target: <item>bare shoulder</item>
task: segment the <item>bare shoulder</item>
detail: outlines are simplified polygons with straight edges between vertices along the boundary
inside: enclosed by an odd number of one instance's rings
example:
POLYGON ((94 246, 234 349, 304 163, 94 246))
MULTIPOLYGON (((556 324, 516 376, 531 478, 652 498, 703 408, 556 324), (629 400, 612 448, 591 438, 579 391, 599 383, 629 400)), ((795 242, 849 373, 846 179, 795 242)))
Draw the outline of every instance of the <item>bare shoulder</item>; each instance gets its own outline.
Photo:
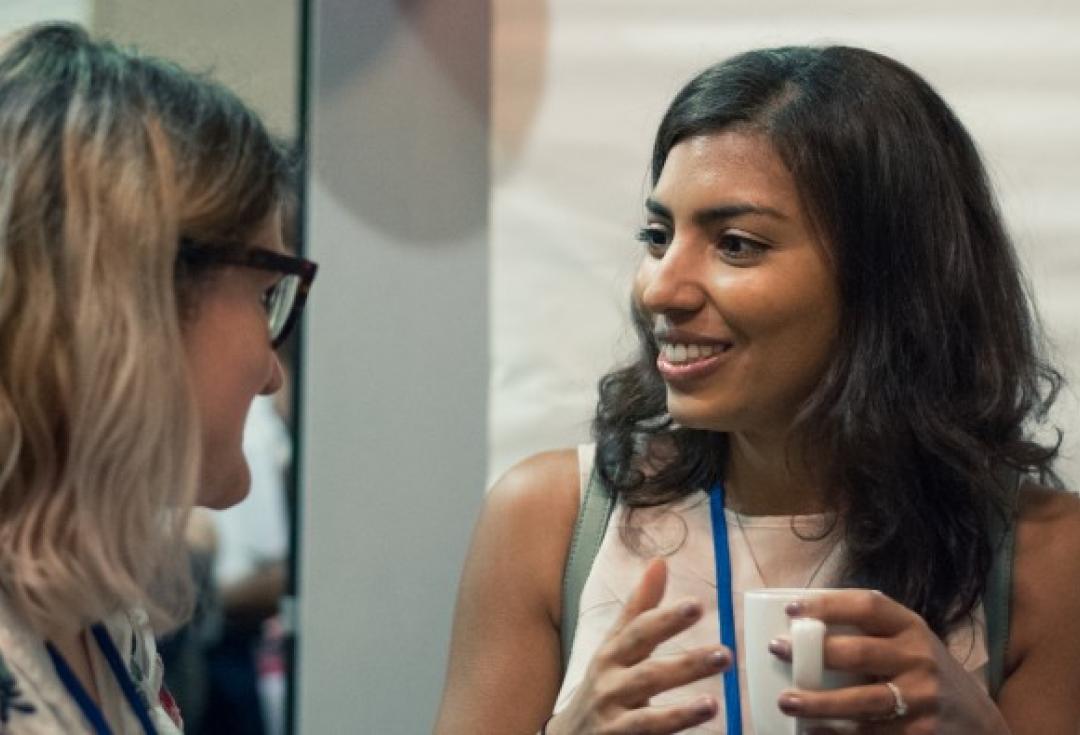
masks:
POLYGON ((1080 586, 1074 583, 1080 576, 1080 497, 1073 492, 1052 489, 1028 482, 1021 492, 1014 561, 1013 592, 1016 623, 1032 621, 1032 637, 1041 637, 1040 623, 1067 610, 1080 614, 1080 586))
POLYGON ((1021 491, 1017 537, 1017 551, 1016 562, 1019 572, 1026 572, 1038 578, 1060 574, 1075 579, 1075 572, 1080 569, 1080 496, 1073 492, 1048 488, 1028 482, 1021 491))
POLYGON ((452 638, 446 686, 436 731, 441 735, 480 732, 534 732, 551 710, 561 677, 560 641, 559 636, 562 576, 577 511, 579 476, 576 450, 571 449, 541 453, 519 463, 502 476, 490 490, 474 535, 460 584, 452 638))
POLYGON ((1002 711, 1023 712, 1024 727, 1016 732, 1033 732, 1037 722, 1054 733, 1061 722, 1076 723, 1080 707, 1071 693, 1080 688, 1080 669, 1075 662, 1080 659, 1080 629, 1074 623, 1080 616, 1080 585, 1075 584, 1080 575, 1080 498, 1074 493, 1027 483, 1022 490, 1013 569, 1012 613, 1007 666, 1010 673, 1002 693, 1002 711), (1056 707, 1050 706, 1049 691, 1070 691, 1056 707), (1039 712, 1031 712, 1024 702, 1040 701, 1048 705, 1039 712))
POLYGON ((536 454, 516 464, 497 481, 490 491, 487 504, 489 511, 514 517, 523 515, 535 523, 538 519, 531 514, 542 513, 554 523, 572 526, 576 518, 579 500, 579 478, 578 457, 576 449, 561 449, 536 454))
POLYGON ((500 586, 513 584, 524 599, 531 599, 557 623, 561 597, 561 579, 579 503, 579 477, 577 451, 572 448, 539 453, 524 460, 507 471, 490 490, 474 536, 474 546, 469 561, 482 575, 500 586))

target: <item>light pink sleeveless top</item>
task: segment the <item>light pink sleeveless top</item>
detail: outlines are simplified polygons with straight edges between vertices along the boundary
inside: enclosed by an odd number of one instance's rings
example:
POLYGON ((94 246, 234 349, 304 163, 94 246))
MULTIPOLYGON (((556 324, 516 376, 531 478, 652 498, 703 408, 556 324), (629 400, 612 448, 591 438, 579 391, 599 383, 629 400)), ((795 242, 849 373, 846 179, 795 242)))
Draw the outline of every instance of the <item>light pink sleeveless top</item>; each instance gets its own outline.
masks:
MULTIPOLYGON (((627 507, 618 502, 582 593, 574 642, 566 674, 556 701, 555 713, 565 708, 580 685, 589 662, 616 619, 651 558, 665 556, 669 574, 664 604, 690 595, 703 602, 705 613, 694 626, 660 645, 652 655, 660 657, 719 642, 712 527, 707 493, 699 491, 667 506, 635 510, 628 522, 627 507), (635 542, 630 549, 620 531, 626 525, 635 542)), ((741 647, 743 629, 742 592, 766 586, 761 577, 762 573, 771 587, 804 587, 813 576, 810 587, 836 587, 843 554, 835 532, 820 540, 805 541, 791 532, 793 527, 803 538, 819 536, 825 516, 741 516, 726 510, 731 561, 737 642, 741 647), (747 543, 758 561, 756 567, 747 543)), ((965 668, 985 683, 986 653, 983 610, 980 605, 971 624, 954 631, 946 643, 951 653, 965 668)), ((695 733, 725 733, 722 677, 716 676, 659 694, 651 700, 653 706, 691 701, 707 693, 718 701, 721 712, 711 721, 685 732, 695 733)), ((586 444, 578 448, 581 489, 585 489, 592 467, 594 447, 586 444)), ((743 727, 745 735, 753 735, 744 671, 740 671, 743 727)))

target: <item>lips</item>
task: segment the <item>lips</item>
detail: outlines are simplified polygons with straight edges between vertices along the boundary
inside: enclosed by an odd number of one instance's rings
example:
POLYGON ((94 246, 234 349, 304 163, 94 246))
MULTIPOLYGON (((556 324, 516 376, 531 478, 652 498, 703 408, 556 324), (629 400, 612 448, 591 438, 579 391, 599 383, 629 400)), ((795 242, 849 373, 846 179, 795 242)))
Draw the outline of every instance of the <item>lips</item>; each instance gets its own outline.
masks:
POLYGON ((660 341, 657 368, 665 382, 674 387, 687 387, 694 382, 708 376, 722 365, 733 346, 731 342, 714 341, 704 342, 660 341))

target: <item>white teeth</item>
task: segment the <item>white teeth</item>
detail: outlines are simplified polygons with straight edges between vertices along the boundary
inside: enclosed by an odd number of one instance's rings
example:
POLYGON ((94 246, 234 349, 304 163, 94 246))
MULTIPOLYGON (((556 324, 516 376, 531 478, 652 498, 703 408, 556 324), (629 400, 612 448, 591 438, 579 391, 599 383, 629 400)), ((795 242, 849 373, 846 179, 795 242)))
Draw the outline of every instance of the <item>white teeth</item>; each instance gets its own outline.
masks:
POLYGON ((695 344, 680 344, 664 343, 661 349, 662 355, 667 362, 676 364, 689 362, 709 357, 725 350, 727 346, 695 344))

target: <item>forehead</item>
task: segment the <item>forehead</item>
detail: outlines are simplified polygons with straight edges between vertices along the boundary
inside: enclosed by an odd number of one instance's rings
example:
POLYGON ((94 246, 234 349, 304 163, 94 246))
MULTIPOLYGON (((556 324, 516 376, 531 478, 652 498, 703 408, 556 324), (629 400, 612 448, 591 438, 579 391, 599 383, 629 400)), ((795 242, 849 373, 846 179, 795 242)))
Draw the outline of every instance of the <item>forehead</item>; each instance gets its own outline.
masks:
POLYGON ((742 201, 771 207, 792 216, 799 211, 799 197, 795 181, 765 134, 747 131, 723 131, 690 137, 676 144, 670 151, 653 192, 654 197, 672 206, 684 205, 693 207, 698 199, 702 206, 711 206, 722 200, 742 201))

